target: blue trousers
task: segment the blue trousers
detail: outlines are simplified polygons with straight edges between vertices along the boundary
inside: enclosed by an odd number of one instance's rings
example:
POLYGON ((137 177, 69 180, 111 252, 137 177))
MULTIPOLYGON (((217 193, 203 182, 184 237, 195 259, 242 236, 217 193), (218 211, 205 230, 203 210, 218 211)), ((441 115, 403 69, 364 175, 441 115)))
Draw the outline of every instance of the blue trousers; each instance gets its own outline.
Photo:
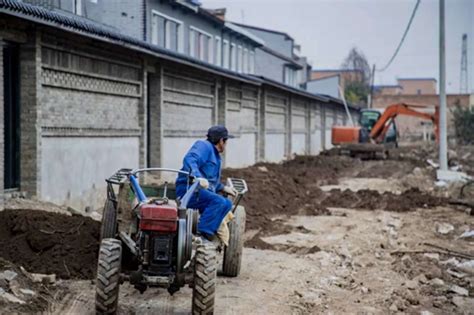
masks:
MULTIPOLYGON (((193 195, 188 205, 188 208, 198 209, 200 213, 200 219, 197 227, 199 232, 211 236, 216 233, 223 219, 232 208, 232 204, 230 200, 209 190, 201 189, 193 195)), ((178 185, 176 188, 176 193, 178 197, 182 197, 186 192, 186 185, 178 185)))

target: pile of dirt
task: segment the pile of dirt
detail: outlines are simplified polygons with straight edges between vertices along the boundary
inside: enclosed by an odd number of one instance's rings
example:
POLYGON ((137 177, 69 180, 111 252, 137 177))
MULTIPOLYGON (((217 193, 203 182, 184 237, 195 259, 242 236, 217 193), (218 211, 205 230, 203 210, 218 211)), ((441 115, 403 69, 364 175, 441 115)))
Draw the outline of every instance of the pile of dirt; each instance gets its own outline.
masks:
POLYGON ((97 253, 99 247, 100 223, 87 217, 77 216, 69 216, 62 214, 33 210, 5 210, 0 213, 0 257, 22 266, 28 271, 37 273, 54 274, 63 279, 89 279, 94 277, 96 270, 97 253))
POLYGON ((411 188, 398 195, 390 192, 386 192, 382 194, 373 190, 360 190, 356 192, 349 190, 342 191, 338 189, 334 189, 329 192, 329 196, 322 200, 320 206, 325 207, 336 207, 357 209, 376 210, 374 209, 400 212, 404 212, 416 210, 418 208, 430 208, 449 204, 447 199, 430 195, 421 191, 417 188, 411 188))
POLYGON ((348 157, 338 156, 297 156, 293 159, 280 164, 270 163, 260 163, 254 166, 240 169, 224 169, 223 178, 229 177, 244 178, 247 182, 249 189, 242 202, 246 208, 247 214, 247 229, 253 229, 266 228, 270 217, 276 215, 309 215, 328 214, 327 209, 316 206, 324 194, 318 186, 336 183, 340 173, 354 166, 354 160, 348 157))

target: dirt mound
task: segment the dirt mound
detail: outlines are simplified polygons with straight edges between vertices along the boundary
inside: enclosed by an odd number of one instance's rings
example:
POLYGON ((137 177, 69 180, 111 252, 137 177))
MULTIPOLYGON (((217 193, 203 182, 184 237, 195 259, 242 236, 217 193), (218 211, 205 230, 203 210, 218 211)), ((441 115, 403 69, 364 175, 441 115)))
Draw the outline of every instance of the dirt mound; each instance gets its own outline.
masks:
POLYGON ((326 207, 335 207, 359 209, 375 210, 375 209, 399 212, 413 211, 418 208, 429 208, 439 206, 448 205, 448 200, 447 199, 430 195, 420 191, 418 188, 412 188, 399 195, 388 192, 381 194, 379 192, 372 190, 360 190, 356 192, 348 190, 342 191, 338 189, 334 189, 329 192, 329 196, 324 199, 321 203, 321 206, 326 207))
POLYGON ((41 211, 25 210, 5 210, 0 213, 0 256, 12 262, 22 266, 31 272, 48 274, 53 273, 62 278, 88 279, 93 278, 96 271, 97 254, 99 245, 100 223, 86 217, 78 216, 69 216, 61 214, 41 211))
POLYGON ((249 190, 241 203, 246 207, 247 215, 247 229, 253 229, 265 227, 271 216, 282 214, 287 215, 310 215, 327 214, 328 210, 316 206, 324 194, 318 186, 336 183, 340 173, 354 166, 354 160, 348 157, 332 156, 296 156, 295 158, 282 164, 268 163, 261 163, 247 168, 237 169, 224 169, 222 178, 231 177, 244 178, 247 182, 249 190))

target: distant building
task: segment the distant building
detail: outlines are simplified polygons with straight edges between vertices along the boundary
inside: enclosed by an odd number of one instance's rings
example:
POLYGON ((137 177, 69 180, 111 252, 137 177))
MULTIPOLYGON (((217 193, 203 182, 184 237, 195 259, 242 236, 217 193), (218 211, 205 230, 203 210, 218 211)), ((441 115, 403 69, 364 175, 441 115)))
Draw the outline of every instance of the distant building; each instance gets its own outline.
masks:
POLYGON ((402 86, 398 85, 377 85, 373 87, 373 93, 376 95, 398 95, 402 94, 402 86))
POLYGON ((359 70, 337 69, 325 69, 321 70, 313 70, 311 74, 311 80, 315 80, 330 77, 336 75, 340 75, 343 83, 350 81, 358 81, 362 80, 363 74, 363 72, 359 70))
POLYGON ((264 41, 264 45, 260 46, 256 49, 255 73, 276 81, 298 88, 304 88, 309 78, 311 67, 306 58, 299 56, 300 46, 296 44, 293 38, 286 33, 274 30, 271 30, 260 27, 234 23, 238 26, 248 31, 264 41))
POLYGON ((339 74, 333 74, 335 75, 328 76, 318 79, 314 79, 307 82, 306 87, 309 92, 318 93, 331 96, 337 98, 341 97, 339 88, 342 84, 341 75, 339 74))
POLYGON ((308 91, 314 93, 318 93, 331 96, 337 98, 342 98, 340 91, 344 91, 348 82, 353 81, 360 81, 363 79, 363 75, 362 71, 358 70, 336 69, 328 69, 324 70, 312 70, 311 75, 311 80, 307 82, 306 86, 308 91))
POLYGON ((397 79, 399 87, 401 85, 402 95, 429 95, 436 94, 436 88, 437 80, 433 78, 401 78, 397 79))
POLYGON ((437 81, 433 78, 398 78, 397 81, 398 85, 374 85, 374 94, 377 95, 432 95, 436 94, 436 87, 437 81))

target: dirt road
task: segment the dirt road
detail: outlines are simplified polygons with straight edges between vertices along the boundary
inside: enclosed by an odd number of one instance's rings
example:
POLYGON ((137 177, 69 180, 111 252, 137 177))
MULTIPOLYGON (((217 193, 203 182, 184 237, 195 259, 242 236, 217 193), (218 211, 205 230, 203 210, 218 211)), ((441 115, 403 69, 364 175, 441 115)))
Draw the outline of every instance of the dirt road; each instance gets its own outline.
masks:
MULTIPOLYGON (((468 224, 472 227, 473 219, 468 215, 445 208, 440 208, 406 213, 397 213, 382 211, 366 211, 346 209, 331 209, 332 216, 295 216, 285 219, 282 223, 293 227, 293 232, 262 238, 267 242, 280 250, 245 249, 244 262, 241 276, 235 279, 219 277, 216 299, 216 314, 294 314, 341 313, 382 314, 399 311, 418 314, 424 310, 435 314, 462 313, 469 314, 474 308, 473 299, 464 297, 456 299, 457 295, 449 292, 451 285, 458 283, 469 289, 471 296, 474 288, 471 276, 469 280, 456 278, 448 273, 450 255, 436 255, 435 250, 420 243, 427 242, 472 253, 472 243, 455 239, 468 224), (436 223, 448 223, 456 227, 447 236, 436 233, 436 223), (402 254, 392 254, 398 250, 408 252, 423 249, 424 253, 402 254), (315 246, 321 250, 310 254, 298 254, 315 246), (459 306, 453 304, 453 298, 459 306)), ((129 286, 123 286, 121 290, 120 310, 122 314, 188 314, 190 309, 191 289, 185 289, 170 297, 165 290, 151 289, 142 295, 129 286)), ((70 297, 57 309, 56 314, 94 314, 94 285, 89 281, 72 281, 64 284, 70 291, 70 297)))

